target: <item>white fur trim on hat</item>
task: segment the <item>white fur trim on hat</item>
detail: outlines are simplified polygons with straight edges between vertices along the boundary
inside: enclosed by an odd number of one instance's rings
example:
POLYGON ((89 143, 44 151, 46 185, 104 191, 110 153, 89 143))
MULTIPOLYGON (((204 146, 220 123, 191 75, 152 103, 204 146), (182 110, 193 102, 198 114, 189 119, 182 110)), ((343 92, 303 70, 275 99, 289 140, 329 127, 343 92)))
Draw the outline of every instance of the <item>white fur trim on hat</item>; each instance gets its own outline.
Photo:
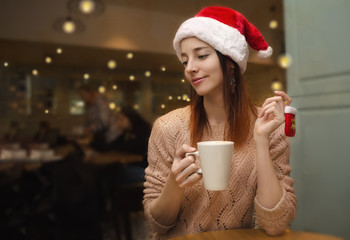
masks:
POLYGON ((193 17, 184 22, 179 28, 175 36, 173 43, 174 48, 178 57, 181 62, 181 50, 180 45, 182 40, 189 37, 195 37, 207 43, 220 52, 224 55, 226 55, 233 59, 239 66, 242 74, 245 72, 248 59, 249 53, 248 45, 245 38, 238 30, 220 22, 212 18, 206 17, 193 17))

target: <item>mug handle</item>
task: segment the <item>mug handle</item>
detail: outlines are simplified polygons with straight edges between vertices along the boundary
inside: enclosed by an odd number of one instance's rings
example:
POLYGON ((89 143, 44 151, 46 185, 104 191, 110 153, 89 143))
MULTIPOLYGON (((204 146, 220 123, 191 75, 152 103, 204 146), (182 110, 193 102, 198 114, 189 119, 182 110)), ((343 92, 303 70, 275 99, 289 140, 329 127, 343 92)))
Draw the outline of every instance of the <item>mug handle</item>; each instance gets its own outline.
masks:
MULTIPOLYGON (((187 157, 191 155, 199 157, 199 152, 197 151, 193 152, 190 152, 185 154, 186 158, 187 157)), ((202 170, 200 167, 196 172, 196 173, 201 174, 202 174, 202 170)))

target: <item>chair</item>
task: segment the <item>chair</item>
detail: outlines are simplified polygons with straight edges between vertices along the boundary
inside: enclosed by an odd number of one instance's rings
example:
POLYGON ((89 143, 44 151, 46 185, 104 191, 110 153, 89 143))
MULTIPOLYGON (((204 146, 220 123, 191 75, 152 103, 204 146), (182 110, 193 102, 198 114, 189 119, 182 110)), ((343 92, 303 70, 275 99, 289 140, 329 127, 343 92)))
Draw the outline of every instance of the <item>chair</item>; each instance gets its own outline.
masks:
POLYGON ((78 153, 72 153, 63 160, 55 163, 51 170, 53 179, 55 196, 54 205, 56 220, 56 226, 57 230, 56 237, 58 239, 83 239, 98 240, 102 239, 102 234, 100 226, 100 214, 98 202, 98 192, 96 175, 96 170, 94 166, 90 164, 82 162, 78 153))
POLYGON ((139 211, 143 210, 143 206, 142 202, 143 198, 144 180, 144 170, 142 167, 132 166, 122 167, 118 174, 116 186, 113 193, 112 200, 112 205, 113 215, 116 221, 116 232, 118 236, 118 239, 120 239, 122 230, 127 240, 132 240, 132 231, 130 215, 131 212, 139 211))

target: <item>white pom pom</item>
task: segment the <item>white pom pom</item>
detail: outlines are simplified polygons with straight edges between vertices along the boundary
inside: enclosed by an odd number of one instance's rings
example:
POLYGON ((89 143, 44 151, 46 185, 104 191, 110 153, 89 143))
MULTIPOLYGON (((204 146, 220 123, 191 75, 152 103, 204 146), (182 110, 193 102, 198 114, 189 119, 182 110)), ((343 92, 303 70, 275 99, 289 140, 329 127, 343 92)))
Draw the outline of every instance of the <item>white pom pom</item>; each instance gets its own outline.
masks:
POLYGON ((273 50, 269 45, 268 48, 265 50, 260 50, 257 55, 259 58, 268 58, 272 55, 273 51, 273 50))

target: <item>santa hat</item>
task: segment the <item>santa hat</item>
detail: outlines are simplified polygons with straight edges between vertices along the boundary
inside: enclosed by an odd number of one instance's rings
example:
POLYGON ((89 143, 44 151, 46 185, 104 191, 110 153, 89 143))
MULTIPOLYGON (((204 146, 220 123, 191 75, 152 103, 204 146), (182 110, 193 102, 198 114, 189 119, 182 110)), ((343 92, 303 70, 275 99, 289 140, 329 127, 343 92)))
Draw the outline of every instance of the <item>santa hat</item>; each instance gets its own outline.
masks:
POLYGON ((212 6, 203 9, 194 17, 187 20, 180 26, 175 36, 173 43, 174 48, 179 59, 181 60, 181 56, 180 43, 184 38, 195 37, 207 43, 223 54, 228 56, 238 64, 242 73, 245 71, 249 53, 248 45, 255 50, 258 51, 258 57, 263 58, 269 58, 272 54, 272 48, 268 45, 259 31, 240 13, 232 9, 224 7, 212 6))

